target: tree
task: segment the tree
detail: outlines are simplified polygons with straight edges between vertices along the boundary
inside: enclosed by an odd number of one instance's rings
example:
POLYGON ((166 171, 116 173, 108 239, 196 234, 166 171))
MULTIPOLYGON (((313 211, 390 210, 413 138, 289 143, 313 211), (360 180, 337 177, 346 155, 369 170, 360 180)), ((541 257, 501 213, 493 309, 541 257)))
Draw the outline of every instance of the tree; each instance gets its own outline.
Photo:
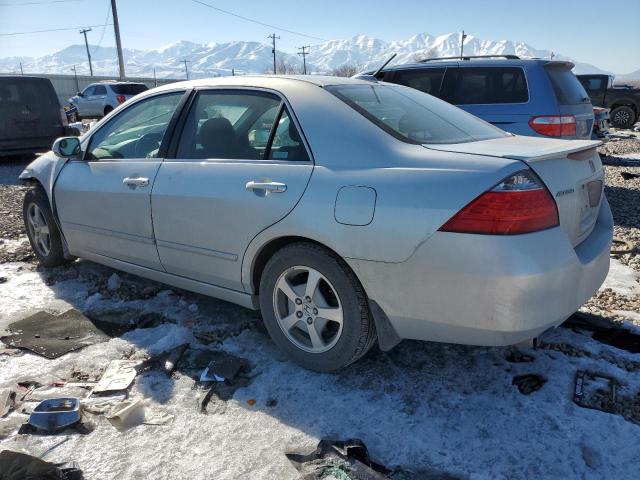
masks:
POLYGON ((341 66, 333 69, 331 73, 335 76, 344 77, 351 77, 355 75, 361 71, 361 69, 358 65, 352 64, 345 64, 341 66))

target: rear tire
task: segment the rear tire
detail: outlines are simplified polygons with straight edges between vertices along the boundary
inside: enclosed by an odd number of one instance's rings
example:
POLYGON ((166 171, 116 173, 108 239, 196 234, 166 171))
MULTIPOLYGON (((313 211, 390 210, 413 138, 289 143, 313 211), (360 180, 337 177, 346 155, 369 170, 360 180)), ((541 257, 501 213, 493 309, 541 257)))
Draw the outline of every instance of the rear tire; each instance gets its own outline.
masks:
POLYGON ((53 218, 48 198, 41 187, 35 187, 28 190, 25 195, 23 203, 23 218, 28 237, 32 248, 41 263, 46 267, 54 267, 66 264, 72 261, 65 258, 63 248, 60 232, 53 218))
POLYGON ((613 109, 610 114, 611 125, 616 128, 621 129, 630 129, 637 122, 636 113, 631 107, 627 106, 620 106, 613 109))
POLYGON ((345 262, 333 252, 313 243, 296 243, 287 246, 275 253, 267 263, 262 274, 259 291, 260 306, 265 325, 274 343, 296 363, 305 368, 320 372, 329 372, 341 369, 362 357, 375 342, 376 334, 365 293, 361 284, 345 262))
POLYGON ((104 109, 104 116, 106 116, 111 112, 115 109, 114 108, 110 106, 106 106, 104 109))

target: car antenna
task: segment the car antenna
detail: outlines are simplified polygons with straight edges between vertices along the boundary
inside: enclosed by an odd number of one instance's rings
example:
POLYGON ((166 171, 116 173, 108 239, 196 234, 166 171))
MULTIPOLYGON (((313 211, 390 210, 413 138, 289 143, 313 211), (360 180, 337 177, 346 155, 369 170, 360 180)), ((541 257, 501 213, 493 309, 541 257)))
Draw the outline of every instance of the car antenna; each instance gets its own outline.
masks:
POLYGON ((371 75, 375 78, 383 71, 383 70, 397 55, 397 53, 393 53, 390 58, 388 58, 386 62, 377 70, 371 75))

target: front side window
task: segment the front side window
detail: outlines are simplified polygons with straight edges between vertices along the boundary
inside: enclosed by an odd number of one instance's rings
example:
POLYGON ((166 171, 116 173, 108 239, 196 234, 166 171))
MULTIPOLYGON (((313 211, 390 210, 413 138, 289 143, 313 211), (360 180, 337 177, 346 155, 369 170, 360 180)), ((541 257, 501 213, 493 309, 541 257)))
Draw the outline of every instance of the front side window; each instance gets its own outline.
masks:
POLYGON ((94 95, 106 95, 106 87, 103 85, 99 85, 95 87, 94 95))
POLYGON ((374 85, 334 85, 325 88, 381 128, 397 138, 406 142, 420 144, 440 144, 469 142, 507 136, 505 132, 450 104, 414 89, 396 86, 374 85))
POLYGON ((132 105, 124 110, 102 127, 92 136, 85 156, 87 160, 157 158, 160 145, 170 121, 184 92, 176 92, 163 95, 155 96, 132 105))
POLYGON ((439 96, 441 85, 445 70, 444 68, 430 68, 428 69, 414 69, 396 72, 393 77, 393 83, 407 86, 435 96, 439 96))
POLYGON ((301 140, 298 144, 289 134, 289 116, 282 112, 282 102, 278 96, 269 93, 249 91, 204 91, 199 94, 191 108, 181 136, 176 157, 182 159, 233 159, 260 160, 268 158, 279 159, 293 159, 301 156, 293 147, 303 146, 301 140), (270 148, 281 152, 273 155, 268 154, 270 148), (277 121, 277 125, 274 132, 274 125, 277 121))
POLYGON ((90 96, 94 95, 95 87, 96 86, 88 86, 83 92, 83 96, 87 97, 90 96))
POLYGON ((458 76, 455 89, 455 104, 465 105, 478 104, 497 104, 524 103, 528 101, 528 89, 523 69, 518 67, 461 67, 458 72, 458 76))

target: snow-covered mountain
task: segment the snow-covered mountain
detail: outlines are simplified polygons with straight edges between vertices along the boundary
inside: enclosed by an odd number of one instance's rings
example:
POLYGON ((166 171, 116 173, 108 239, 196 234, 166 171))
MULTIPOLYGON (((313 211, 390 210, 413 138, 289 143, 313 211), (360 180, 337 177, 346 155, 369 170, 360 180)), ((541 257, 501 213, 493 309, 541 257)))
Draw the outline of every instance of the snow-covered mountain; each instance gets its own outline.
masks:
MULTIPOLYGON (((242 41, 200 44, 187 41, 181 41, 158 49, 149 51, 124 49, 127 76, 152 76, 154 67, 158 78, 184 78, 184 59, 188 60, 188 67, 192 78, 231 74, 232 69, 239 73, 263 73, 272 70, 272 59, 271 46, 262 43, 242 41)), ((460 54, 460 33, 454 33, 438 36, 422 33, 405 40, 387 41, 364 35, 357 35, 350 39, 332 40, 311 47, 307 60, 309 71, 316 73, 328 73, 341 66, 356 66, 359 71, 380 66, 393 53, 399 54, 393 63, 407 63, 426 56, 455 56, 460 54)), ((56 53, 36 58, 28 57, 0 58, 0 72, 16 72, 21 61, 25 73, 71 73, 74 65, 79 73, 88 73, 88 64, 84 45, 72 45, 56 53)), ((483 40, 469 35, 465 41, 464 53, 470 55, 490 55, 515 54, 524 57, 551 58, 552 52, 535 48, 523 42, 483 40)), ((94 73, 98 75, 115 75, 118 69, 115 48, 91 46, 94 73)), ((301 59, 298 55, 277 51, 278 61, 290 67, 301 68, 301 59)), ((608 73, 592 65, 576 61, 576 73, 608 73)), ((553 58, 571 60, 556 51, 553 58)))

